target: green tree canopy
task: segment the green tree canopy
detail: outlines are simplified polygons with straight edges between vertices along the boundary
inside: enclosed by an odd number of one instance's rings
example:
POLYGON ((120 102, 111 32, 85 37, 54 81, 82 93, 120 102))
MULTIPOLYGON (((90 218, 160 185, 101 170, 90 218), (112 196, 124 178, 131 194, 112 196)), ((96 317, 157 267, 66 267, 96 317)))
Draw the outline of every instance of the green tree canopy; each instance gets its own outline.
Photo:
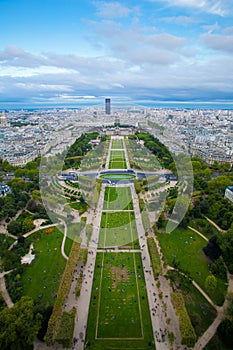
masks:
POLYGON ((41 314, 34 314, 34 302, 30 297, 24 296, 11 308, 4 308, 0 313, 0 327, 1 331, 0 336, 0 346, 1 350, 7 350, 12 349, 19 350, 26 349, 33 342, 36 337, 41 324, 41 314))

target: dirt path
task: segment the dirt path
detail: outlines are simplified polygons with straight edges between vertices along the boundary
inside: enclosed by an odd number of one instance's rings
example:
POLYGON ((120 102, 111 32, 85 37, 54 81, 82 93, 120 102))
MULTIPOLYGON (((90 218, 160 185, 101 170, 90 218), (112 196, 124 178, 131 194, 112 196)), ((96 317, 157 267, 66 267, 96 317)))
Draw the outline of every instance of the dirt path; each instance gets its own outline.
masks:
POLYGON ((206 220, 214 226, 218 231, 223 233, 227 233, 227 230, 224 230, 220 228, 217 224, 206 216, 204 216, 206 220))
POLYGON ((190 226, 188 226, 188 228, 196 233, 206 241, 208 242, 208 238, 205 236, 200 232, 194 228, 190 226))

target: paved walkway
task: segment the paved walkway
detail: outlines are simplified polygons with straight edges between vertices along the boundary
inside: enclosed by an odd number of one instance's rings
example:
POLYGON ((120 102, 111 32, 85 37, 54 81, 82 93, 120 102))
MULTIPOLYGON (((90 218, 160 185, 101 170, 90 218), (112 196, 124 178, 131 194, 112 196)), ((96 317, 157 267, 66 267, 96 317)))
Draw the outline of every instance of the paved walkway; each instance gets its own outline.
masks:
MULTIPOLYGON (((159 295, 160 291, 157 286, 156 282, 153 275, 153 271, 151 267, 151 262, 147 246, 144 228, 143 227, 139 205, 138 201, 138 197, 135 190, 134 185, 130 185, 131 189, 133 202, 135 213, 136 223, 141 251, 142 255, 142 261, 145 277, 146 286, 149 306, 151 317, 154 339, 156 346, 156 350, 164 350, 169 348, 168 337, 168 326, 165 319, 170 318, 172 321, 169 327, 170 330, 174 325, 177 344, 174 344, 180 347, 180 341, 178 321, 176 316, 173 310, 170 299, 163 297, 168 294, 165 294, 160 300, 159 295), (170 304, 165 313, 164 307, 165 303, 166 305, 170 304)), ((170 288, 166 284, 165 279, 160 278, 161 289, 170 288)))
MULTIPOLYGON (((80 295, 78 299, 74 305, 77 310, 77 315, 73 337, 77 339, 77 341, 74 348, 77 350, 84 350, 84 341, 85 337, 88 318, 88 313, 90 302, 92 287, 96 256, 99 236, 100 224, 104 199, 105 185, 103 184, 101 189, 98 203, 95 216, 93 220, 93 230, 91 240, 89 245, 87 262, 83 270, 83 274, 84 278, 83 281, 80 295)), ((72 304, 71 296, 69 296, 67 303, 72 304)))
POLYGON ((13 270, 9 270, 11 271, 4 272, 0 274, 0 289, 2 293, 2 296, 7 306, 8 307, 10 308, 14 306, 14 305, 8 292, 6 288, 5 280, 4 276, 10 273, 13 270))
POLYGON ((64 227, 64 231, 62 243, 61 248, 61 253, 66 260, 68 260, 68 257, 65 252, 64 250, 67 234, 67 226, 65 221, 61 219, 60 220, 62 223, 64 227))

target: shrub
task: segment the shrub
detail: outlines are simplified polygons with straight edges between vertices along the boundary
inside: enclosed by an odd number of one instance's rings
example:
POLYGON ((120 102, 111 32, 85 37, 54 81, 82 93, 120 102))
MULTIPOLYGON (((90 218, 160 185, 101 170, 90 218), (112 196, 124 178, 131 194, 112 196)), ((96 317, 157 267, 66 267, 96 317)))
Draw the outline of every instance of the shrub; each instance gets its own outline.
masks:
POLYGON ((172 303, 175 309, 176 314, 178 318, 179 322, 180 331, 182 340, 182 344, 186 345, 189 347, 193 347, 196 341, 196 335, 193 327, 186 309, 183 297, 181 293, 171 293, 171 297, 172 303))
POLYGON ((71 348, 74 329, 75 317, 76 313, 76 309, 74 307, 68 312, 63 312, 59 323, 58 330, 56 338, 56 340, 60 345, 61 343, 64 348, 71 348))
POLYGON ((160 259, 156 244, 152 236, 147 239, 147 243, 150 256, 151 260, 152 267, 155 280, 157 278, 162 272, 161 262, 160 259))

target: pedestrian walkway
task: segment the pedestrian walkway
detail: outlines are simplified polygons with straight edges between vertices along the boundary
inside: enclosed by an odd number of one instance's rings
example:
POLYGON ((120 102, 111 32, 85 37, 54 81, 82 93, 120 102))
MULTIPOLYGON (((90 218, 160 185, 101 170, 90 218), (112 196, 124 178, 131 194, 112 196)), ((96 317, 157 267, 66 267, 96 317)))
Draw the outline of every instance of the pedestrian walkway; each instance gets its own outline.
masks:
POLYGON ((5 280, 4 276, 10 273, 11 273, 12 270, 6 272, 4 272, 0 274, 0 288, 2 295, 3 298, 7 306, 8 307, 10 308, 14 306, 14 305, 8 292, 6 287, 5 280))

